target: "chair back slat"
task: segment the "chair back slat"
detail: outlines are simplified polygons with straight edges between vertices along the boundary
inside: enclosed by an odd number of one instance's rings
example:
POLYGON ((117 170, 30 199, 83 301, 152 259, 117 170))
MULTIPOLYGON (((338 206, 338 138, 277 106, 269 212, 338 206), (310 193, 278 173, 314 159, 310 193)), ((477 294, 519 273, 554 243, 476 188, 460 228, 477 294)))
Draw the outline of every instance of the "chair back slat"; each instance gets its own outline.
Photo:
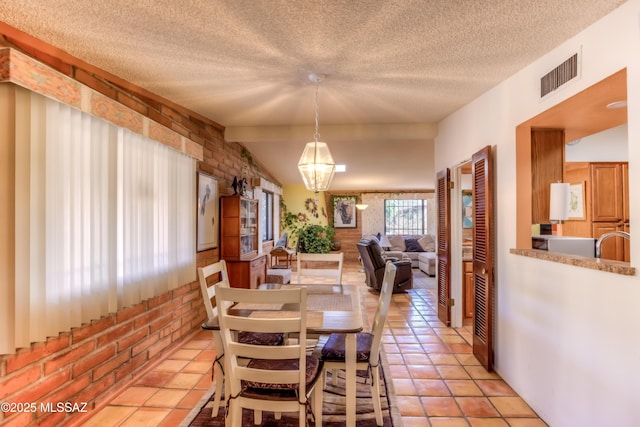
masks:
POLYGON ((229 287, 228 275, 225 260, 219 260, 221 261, 197 269, 201 292, 209 321, 218 317, 217 307, 213 305, 212 301, 216 294, 216 285, 227 287, 229 287), (213 281, 210 278, 218 274, 217 280, 213 281))
POLYGON ((344 257, 344 253, 340 252, 341 253, 318 254, 310 253, 297 253, 297 283, 301 284, 304 277, 317 277, 329 279, 334 283, 340 284, 342 281, 342 274, 344 257), (317 263, 323 263, 326 267, 324 268, 318 268, 317 263), (314 264, 311 268, 305 264, 310 262, 314 264))
POLYGON ((391 261, 387 261, 384 274, 382 286, 380 292, 379 300, 372 326, 372 330, 373 340, 370 355, 370 364, 374 366, 378 364, 380 353, 380 348, 384 326, 386 321, 391 301, 397 268, 391 261))
POLYGON ((306 370, 306 313, 307 291, 306 287, 268 290, 229 288, 222 287, 217 290, 216 298, 219 305, 219 317, 225 352, 230 372, 231 396, 241 395, 242 389, 242 381, 248 381, 272 384, 299 384, 300 396, 305 396, 306 370), (281 346, 267 346, 248 343, 239 343, 236 331, 259 332, 283 332, 297 335, 298 339, 281 346), (298 358, 298 369, 276 370, 255 368, 247 365, 246 359, 290 360, 298 358), (273 309, 275 305, 286 305, 286 311, 280 319, 278 311, 273 309))

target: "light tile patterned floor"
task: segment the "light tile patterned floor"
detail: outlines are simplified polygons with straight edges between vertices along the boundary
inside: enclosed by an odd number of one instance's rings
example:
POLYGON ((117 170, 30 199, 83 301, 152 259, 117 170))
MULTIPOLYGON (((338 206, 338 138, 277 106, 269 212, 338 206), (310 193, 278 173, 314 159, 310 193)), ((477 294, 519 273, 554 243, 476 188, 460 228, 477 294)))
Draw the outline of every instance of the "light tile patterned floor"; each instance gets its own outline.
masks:
MULTIPOLYGON (((468 343, 470 332, 468 328, 457 330, 445 327, 437 318, 435 281, 414 269, 415 283, 409 294, 394 294, 383 341, 403 422, 406 427, 542 427, 547 426, 520 397, 495 373, 488 373, 475 358, 468 343)), ((140 378, 131 386, 112 399, 107 406, 95 413, 84 425, 89 426, 177 426, 185 418, 211 385, 211 362, 216 356, 209 332, 200 331, 177 350, 140 378)), ((347 283, 363 285, 364 302, 369 318, 373 318, 377 302, 377 295, 368 292, 364 285, 364 276, 358 264, 344 266, 343 280, 347 283)))

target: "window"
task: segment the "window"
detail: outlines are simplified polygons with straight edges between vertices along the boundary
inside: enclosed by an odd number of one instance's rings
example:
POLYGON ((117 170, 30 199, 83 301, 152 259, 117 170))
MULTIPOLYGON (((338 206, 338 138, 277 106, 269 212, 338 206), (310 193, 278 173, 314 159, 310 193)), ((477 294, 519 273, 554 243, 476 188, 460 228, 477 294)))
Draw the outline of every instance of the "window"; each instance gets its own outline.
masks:
POLYGON ((21 148, 16 157, 16 168, 26 172, 18 177, 17 185, 26 190, 16 200, 16 209, 22 221, 16 235, 16 313, 0 313, 0 322, 16 325, 15 342, 3 342, 7 349, 29 346, 31 342, 40 341, 142 301, 167 292, 195 279, 195 163, 193 159, 145 137, 39 95, 21 89, 16 95, 16 146, 21 148))
POLYGON ((262 241, 273 240, 273 230, 274 194, 270 192, 264 191, 262 193, 261 213, 262 229, 262 241))
POLYGON ((427 216, 427 204, 425 199, 386 199, 384 208, 385 234, 392 235, 412 235, 425 234, 426 230, 427 216))

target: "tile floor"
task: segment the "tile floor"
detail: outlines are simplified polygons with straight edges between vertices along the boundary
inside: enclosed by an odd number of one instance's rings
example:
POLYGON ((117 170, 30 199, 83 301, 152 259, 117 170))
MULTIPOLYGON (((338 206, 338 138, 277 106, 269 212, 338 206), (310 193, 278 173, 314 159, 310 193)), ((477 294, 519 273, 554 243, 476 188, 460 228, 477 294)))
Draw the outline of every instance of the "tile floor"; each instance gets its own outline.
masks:
MULTIPOLYGON (((413 427, 540 427, 547 426, 522 399, 495 373, 489 373, 476 361, 466 340, 470 335, 468 329, 457 330, 444 327, 437 318, 435 281, 416 271, 414 289, 408 293, 394 295, 385 331, 384 346, 393 379, 393 384, 404 426, 413 427)), ((211 362, 216 355, 208 332, 200 331, 179 348, 128 388, 115 397, 82 425, 111 427, 138 426, 178 426, 211 386, 211 362)), ((364 274, 359 271, 359 265, 345 265, 343 277, 346 283, 363 284, 364 274)), ((377 296, 368 292, 363 285, 364 303, 371 319, 377 303, 377 296)))

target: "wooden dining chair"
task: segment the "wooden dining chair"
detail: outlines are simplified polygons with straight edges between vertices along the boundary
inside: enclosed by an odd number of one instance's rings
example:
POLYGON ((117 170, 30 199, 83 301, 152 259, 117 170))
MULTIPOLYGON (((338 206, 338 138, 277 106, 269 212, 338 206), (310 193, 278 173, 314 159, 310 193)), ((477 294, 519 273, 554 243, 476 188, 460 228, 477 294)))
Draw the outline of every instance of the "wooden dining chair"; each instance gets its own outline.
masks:
MULTIPOLYGON (((204 304, 208 319, 206 328, 212 331, 213 340, 216 352, 216 358, 214 361, 212 369, 212 375, 214 375, 217 366, 217 378, 213 404, 212 417, 217 416, 220 406, 224 401, 222 397, 223 386, 226 385, 224 371, 224 348, 221 337, 218 322, 218 310, 217 305, 212 304, 216 296, 216 290, 220 287, 230 287, 225 260, 220 261, 197 269, 204 304)), ((284 334, 253 334, 246 332, 239 333, 239 339, 246 342, 258 342, 267 345, 281 345, 284 341, 284 334)), ((225 387, 224 396, 228 396, 229 392, 228 387, 225 387)))
MULTIPOLYGON (((217 290, 216 298, 218 302, 221 333, 228 368, 227 379, 230 385, 228 408, 229 426, 238 427, 242 425, 242 408, 248 408, 257 411, 271 411, 278 418, 282 412, 298 412, 300 427, 307 426, 307 406, 310 405, 315 417, 315 425, 322 426, 322 389, 316 390, 316 385, 321 376, 322 362, 314 355, 307 355, 305 346, 298 343, 305 343, 307 314, 307 291, 306 287, 268 290, 229 288, 222 287, 217 290), (261 333, 279 333, 299 335, 300 339, 281 346, 268 346, 240 343, 234 333, 239 330, 261 333), (287 311, 273 309, 287 305, 287 311)), ((261 420, 254 420, 258 425, 261 420)))
POLYGON ((297 270, 296 279, 298 284, 303 283, 304 278, 314 277, 319 278, 328 279, 331 283, 340 284, 342 280, 342 272, 343 266, 344 252, 338 253, 319 254, 309 253, 297 253, 297 270))
MULTIPOLYGON (((358 333, 356 341, 357 348, 356 363, 358 370, 367 370, 371 384, 371 393, 377 426, 383 426, 380 392, 379 367, 381 342, 384 327, 389 309, 397 267, 389 260, 386 265, 377 308, 370 333, 358 333)), ((321 354, 324 362, 323 375, 321 383, 324 387, 327 372, 332 371, 332 383, 336 385, 338 371, 345 369, 345 334, 334 334, 330 335, 322 349, 321 354)))

